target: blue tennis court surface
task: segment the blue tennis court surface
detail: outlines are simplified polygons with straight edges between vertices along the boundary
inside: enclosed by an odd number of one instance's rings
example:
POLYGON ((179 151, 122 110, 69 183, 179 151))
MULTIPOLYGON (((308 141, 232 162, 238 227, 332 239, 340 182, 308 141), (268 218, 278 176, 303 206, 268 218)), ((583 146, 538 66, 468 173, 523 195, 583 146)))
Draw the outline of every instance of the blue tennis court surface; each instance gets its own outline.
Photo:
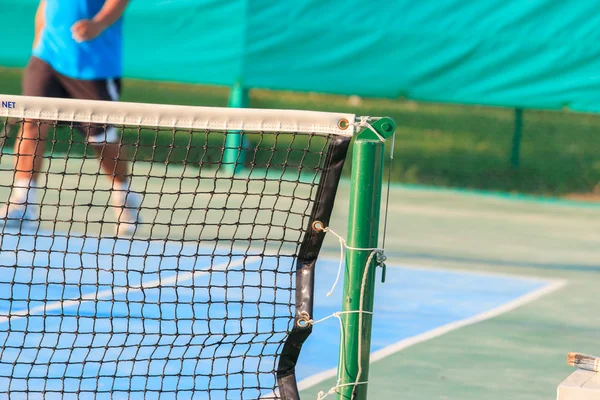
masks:
MULTIPOLYGON (((55 236, 41 232, 34 236, 3 234, 0 253, 0 363, 5 367, 0 373, 0 393, 11 393, 11 399, 20 397, 26 389, 46 398, 77 398, 80 394, 97 393, 96 398, 128 398, 127 391, 139 392, 144 398, 181 399, 206 397, 195 390, 212 389, 214 398, 258 398, 269 394, 256 388, 272 386, 275 357, 289 327, 288 317, 293 311, 289 291, 275 289, 291 285, 292 275, 276 272, 278 265, 288 270, 292 259, 284 257, 269 259, 225 255, 212 257, 197 254, 215 253, 215 249, 164 241, 153 242, 55 236)), ((546 285, 546 281, 412 268, 389 267, 385 284, 378 284, 374 322, 373 351, 454 321, 482 313, 546 285)), ((331 319, 316 326, 302 352, 297 374, 299 380, 337 366, 339 339, 338 321, 331 319)), ((315 289, 315 320, 339 311, 341 284, 332 297, 326 297, 337 272, 337 260, 323 260, 318 265, 315 289)))
MULTIPOLYGON (((388 265, 385 283, 377 282, 373 323, 372 352, 376 351, 400 341, 426 332, 452 322, 465 319, 495 308, 549 284, 547 281, 508 276, 446 271, 413 267, 392 267, 388 265)), ((337 366, 339 340, 339 322, 335 319, 330 319, 315 326, 302 355, 303 364, 298 367, 300 379, 337 366)), ((336 293, 330 297, 326 296, 337 270, 337 262, 330 261, 319 264, 315 288, 315 321, 340 310, 341 300, 341 287, 337 288, 336 293)))

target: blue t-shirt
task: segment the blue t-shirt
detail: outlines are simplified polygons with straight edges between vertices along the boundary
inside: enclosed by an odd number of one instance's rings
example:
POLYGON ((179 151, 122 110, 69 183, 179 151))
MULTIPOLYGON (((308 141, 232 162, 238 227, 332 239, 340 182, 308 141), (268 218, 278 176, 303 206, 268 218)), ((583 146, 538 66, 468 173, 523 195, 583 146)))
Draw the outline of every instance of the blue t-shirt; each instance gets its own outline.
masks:
POLYGON ((78 43, 72 37, 71 27, 78 21, 84 19, 92 19, 103 7, 105 0, 46 0, 45 19, 45 25, 38 44, 33 51, 33 55, 43 60, 52 66, 57 72, 70 77, 80 79, 92 79, 119 78, 122 74, 122 30, 123 22, 121 18, 105 30, 95 39, 78 43))

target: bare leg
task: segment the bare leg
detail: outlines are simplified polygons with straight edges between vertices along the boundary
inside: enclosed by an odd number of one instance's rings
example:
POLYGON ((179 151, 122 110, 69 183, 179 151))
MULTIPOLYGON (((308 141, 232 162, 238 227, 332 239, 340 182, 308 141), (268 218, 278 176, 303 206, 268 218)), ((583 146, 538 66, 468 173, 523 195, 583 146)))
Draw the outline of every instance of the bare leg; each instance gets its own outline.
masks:
POLYGON ((139 214, 142 201, 142 196, 138 193, 134 192, 130 187, 129 172, 129 164, 125 159, 125 155, 119 143, 93 143, 92 146, 99 156, 102 167, 111 182, 113 191, 111 200, 115 208, 117 220, 116 231, 117 236, 128 236, 133 235, 136 230, 140 219, 139 214))
POLYGON ((43 156, 45 149, 49 125, 40 121, 27 120, 21 127, 15 143, 14 153, 15 155, 15 180, 31 182, 35 182, 40 171, 43 165, 43 156))
POLYGON ((20 227, 23 222, 32 223, 38 220, 37 179, 43 164, 43 157, 49 125, 40 121, 26 120, 20 127, 15 143, 14 151, 15 157, 15 174, 10 196, 7 203, 0 210, 0 218, 5 225, 11 225, 20 227))
POLYGON ((127 182, 129 175, 129 163, 125 160, 125 156, 124 152, 121 148, 119 143, 95 143, 91 145, 97 153, 100 158, 100 162, 104 171, 108 176, 110 180, 116 183, 124 184, 127 182))

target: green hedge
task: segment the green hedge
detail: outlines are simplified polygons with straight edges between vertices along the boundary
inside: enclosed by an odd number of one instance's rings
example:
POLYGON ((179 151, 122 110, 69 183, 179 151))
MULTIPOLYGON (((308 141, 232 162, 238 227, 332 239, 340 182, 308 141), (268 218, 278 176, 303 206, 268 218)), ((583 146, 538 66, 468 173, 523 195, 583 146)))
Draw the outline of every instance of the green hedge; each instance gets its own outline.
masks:
MULTIPOLYGON (((419 103, 401 100, 369 99, 349 101, 348 97, 305 93, 276 92, 263 90, 251 90, 250 107, 259 108, 310 109, 314 110, 348 112, 364 115, 392 117, 398 125, 392 179, 397 182, 548 195, 591 192, 600 180, 600 116, 562 111, 525 110, 521 153, 521 164, 519 168, 511 167, 509 159, 514 123, 514 109, 419 103)), ((227 106, 228 88, 125 80, 123 101, 213 106, 227 106)), ((0 69, 0 93, 19 93, 21 70, 0 69)), ((185 152, 182 139, 178 138, 170 157, 180 159, 185 152)), ((144 158, 152 154, 150 139, 145 139, 144 158)), ((272 146, 268 139, 260 143, 250 138, 260 149, 272 146)), ((257 153, 260 160, 264 160, 265 151, 257 153)), ((203 153, 189 155, 197 160, 203 153)), ((310 158, 305 160, 306 165, 316 162, 310 158)), ((161 141, 170 142, 167 134, 161 141)), ((344 172, 349 174, 349 161, 344 172)), ((156 156, 165 157, 162 150, 156 156)), ((214 157, 212 150, 206 157, 214 157)))

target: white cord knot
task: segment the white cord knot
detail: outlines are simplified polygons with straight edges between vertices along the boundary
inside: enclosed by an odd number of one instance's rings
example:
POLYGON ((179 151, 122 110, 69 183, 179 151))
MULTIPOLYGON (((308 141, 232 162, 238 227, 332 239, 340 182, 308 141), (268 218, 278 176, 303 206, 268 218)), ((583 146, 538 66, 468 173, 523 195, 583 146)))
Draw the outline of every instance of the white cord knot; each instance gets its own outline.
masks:
POLYGON ((315 325, 319 323, 323 322, 331 318, 337 318, 340 323, 340 327, 342 324, 341 315, 346 314, 353 314, 362 313, 366 314, 373 315, 373 312, 369 311, 357 310, 351 310, 347 311, 338 311, 331 314, 323 318, 318 320, 310 319, 308 316, 304 319, 299 320, 302 326, 307 325, 315 325))
POLYGON ((348 386, 355 386, 359 385, 368 384, 368 382, 357 382, 345 384, 341 385, 339 380, 338 380, 335 386, 330 389, 326 392, 320 391, 317 396, 317 400, 322 400, 331 395, 336 393, 337 389, 348 386))
POLYGON ((376 119, 366 116, 361 116, 359 120, 358 125, 360 128, 366 128, 372 131, 378 138, 381 142, 385 142, 386 140, 384 137, 379 134, 376 129, 372 126, 370 122, 376 119))
MULTIPOLYGON (((322 229, 325 232, 329 232, 338 238, 340 245, 340 253, 338 269, 336 279, 331 289, 327 294, 328 297, 332 295, 339 281, 343 267, 344 259, 344 249, 356 250, 361 251, 370 251, 377 254, 377 260, 384 256, 383 253, 383 249, 377 248, 360 248, 348 246, 346 240, 340 235, 334 231, 330 227, 326 227, 322 229)), ((378 262, 378 265, 382 264, 378 262)), ((371 257, 374 255, 372 253, 371 257)))

